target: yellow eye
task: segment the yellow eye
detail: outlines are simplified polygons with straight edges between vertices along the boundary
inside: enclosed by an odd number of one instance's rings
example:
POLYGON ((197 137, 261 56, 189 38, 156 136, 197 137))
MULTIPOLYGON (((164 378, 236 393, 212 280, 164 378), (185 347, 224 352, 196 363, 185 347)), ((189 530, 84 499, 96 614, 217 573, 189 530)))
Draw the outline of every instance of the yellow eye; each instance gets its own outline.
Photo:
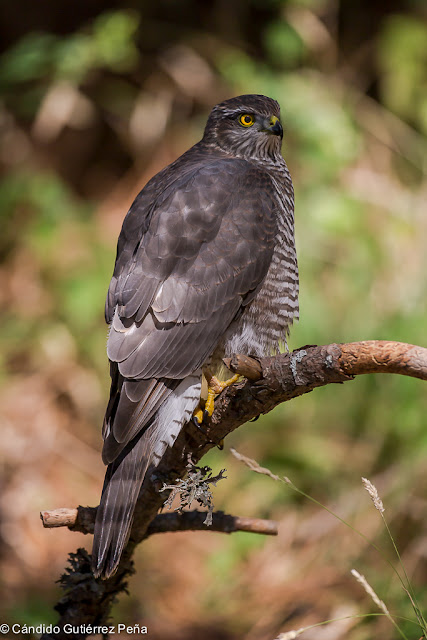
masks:
POLYGON ((239 121, 241 125, 245 127, 249 127, 253 125, 255 120, 253 116, 249 114, 244 114, 239 117, 239 121))

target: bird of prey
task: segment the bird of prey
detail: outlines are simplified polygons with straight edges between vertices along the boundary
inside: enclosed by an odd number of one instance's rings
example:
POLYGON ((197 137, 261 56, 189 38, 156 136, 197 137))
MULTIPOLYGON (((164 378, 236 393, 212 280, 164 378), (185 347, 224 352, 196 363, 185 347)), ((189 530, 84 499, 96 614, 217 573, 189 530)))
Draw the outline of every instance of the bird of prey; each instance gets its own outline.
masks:
POLYGON ((281 152, 282 132, 279 103, 263 95, 243 95, 225 101, 211 109, 202 140, 152 178, 137 196, 126 215, 118 241, 115 266, 107 297, 105 315, 110 328, 107 347, 111 378, 111 391, 103 426, 103 461, 108 466, 95 524, 92 564, 95 576, 109 577, 115 571, 130 533, 135 506, 147 470, 155 467, 196 409, 200 399, 203 373, 217 372, 223 357, 237 353, 261 357, 277 352, 298 312, 298 271, 294 237, 294 198, 292 181, 281 152))

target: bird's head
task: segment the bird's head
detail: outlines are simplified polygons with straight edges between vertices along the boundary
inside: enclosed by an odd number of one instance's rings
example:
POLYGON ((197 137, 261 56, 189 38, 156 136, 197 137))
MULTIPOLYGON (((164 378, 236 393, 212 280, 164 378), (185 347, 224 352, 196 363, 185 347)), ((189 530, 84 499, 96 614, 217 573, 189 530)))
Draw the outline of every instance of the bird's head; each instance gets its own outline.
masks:
POLYGON ((213 108, 207 122, 203 140, 211 145, 217 145, 223 150, 231 153, 236 156, 255 159, 275 158, 279 155, 283 136, 283 130, 280 120, 280 105, 274 100, 262 95, 242 95, 220 103, 213 108))

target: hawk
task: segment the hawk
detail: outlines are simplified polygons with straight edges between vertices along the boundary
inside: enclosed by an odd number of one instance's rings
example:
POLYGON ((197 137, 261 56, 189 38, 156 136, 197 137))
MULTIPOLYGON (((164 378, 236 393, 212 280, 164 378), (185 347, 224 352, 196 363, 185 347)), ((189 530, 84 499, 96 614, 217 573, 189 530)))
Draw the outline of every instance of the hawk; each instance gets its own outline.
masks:
POLYGON ((278 102, 262 95, 244 95, 224 101, 213 108, 208 119, 202 140, 152 178, 135 199, 124 220, 118 242, 115 266, 107 296, 105 314, 110 327, 107 350, 110 363, 111 389, 103 426, 103 461, 108 466, 95 524, 92 564, 95 576, 109 577, 115 571, 130 533, 135 507, 147 469, 157 466, 168 446, 172 446, 184 424, 190 419, 200 400, 203 372, 217 373, 223 357, 238 353, 261 357, 277 352, 298 312, 298 271, 294 237, 294 198, 292 181, 281 151, 283 133, 278 102))

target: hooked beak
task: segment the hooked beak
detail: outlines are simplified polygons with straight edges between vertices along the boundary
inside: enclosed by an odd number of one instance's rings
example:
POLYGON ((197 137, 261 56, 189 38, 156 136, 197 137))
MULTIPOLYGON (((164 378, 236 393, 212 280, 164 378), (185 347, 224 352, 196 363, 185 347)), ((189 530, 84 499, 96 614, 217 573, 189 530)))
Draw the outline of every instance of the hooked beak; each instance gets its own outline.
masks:
POLYGON ((263 131, 269 132, 271 134, 280 136, 280 138, 283 138, 283 128, 279 119, 275 116, 271 116, 264 121, 264 127, 263 131))

